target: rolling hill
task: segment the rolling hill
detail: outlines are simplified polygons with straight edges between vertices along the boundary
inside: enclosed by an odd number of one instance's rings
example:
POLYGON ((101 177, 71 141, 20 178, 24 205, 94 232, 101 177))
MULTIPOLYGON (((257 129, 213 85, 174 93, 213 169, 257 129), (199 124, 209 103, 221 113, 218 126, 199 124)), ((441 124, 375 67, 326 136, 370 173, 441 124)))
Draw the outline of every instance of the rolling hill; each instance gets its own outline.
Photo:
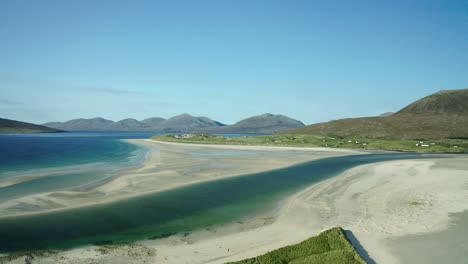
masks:
POLYGON ((23 122, 7 119, 0 118, 0 133, 44 133, 63 132, 60 130, 54 129, 49 127, 23 122))
POLYGON ((410 104, 399 111, 389 116, 379 117, 372 117, 352 118, 335 120, 328 122, 314 124, 297 129, 284 132, 290 134, 312 134, 329 136, 346 137, 386 138, 401 139, 425 139, 448 138, 468 138, 468 89, 463 89, 459 90, 444 90, 425 97, 410 104))

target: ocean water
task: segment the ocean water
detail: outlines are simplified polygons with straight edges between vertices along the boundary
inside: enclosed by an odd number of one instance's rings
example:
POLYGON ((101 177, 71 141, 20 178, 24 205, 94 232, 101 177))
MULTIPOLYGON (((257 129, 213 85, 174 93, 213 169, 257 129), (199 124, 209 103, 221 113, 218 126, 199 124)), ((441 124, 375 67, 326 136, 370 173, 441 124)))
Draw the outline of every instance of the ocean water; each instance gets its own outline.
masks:
MULTIPOLYGON (((154 132, 67 132, 65 133, 23 134, 0 134, 0 202, 27 195, 60 190, 85 190, 91 187, 109 180, 121 170, 141 165, 145 159, 147 151, 144 147, 140 147, 121 140, 124 139, 147 138, 160 133, 154 132)), ((255 136, 259 134, 225 134, 224 136, 236 137, 243 136, 255 136)))
POLYGON ((8 252, 25 250, 72 248, 78 246, 92 244, 104 244, 130 242, 144 239, 159 238, 172 234, 192 231, 245 219, 275 208, 281 199, 320 181, 336 175, 355 166, 381 161, 422 158, 429 155, 401 153, 402 154, 372 154, 330 158, 313 161, 286 168, 260 173, 196 184, 162 192, 144 195, 111 203, 26 216, 0 218, 0 252, 8 252))
POLYGON ((136 146, 122 142, 118 139, 143 138, 147 138, 156 133, 136 132, 68 132, 64 133, 30 134, 0 134, 0 146, 2 151, 0 153, 0 173, 4 173, 9 170, 18 170, 35 169, 45 167, 52 167, 76 164, 82 164, 100 161, 102 162, 120 160, 127 157, 129 152, 136 150, 136 146))
POLYGON ((25 195, 71 188, 75 189, 84 188, 110 178, 120 170, 140 165, 145 161, 147 149, 123 141, 120 139, 140 138, 147 138, 155 133, 135 132, 67 132, 65 133, 35 134, 0 134, 0 202, 25 195))

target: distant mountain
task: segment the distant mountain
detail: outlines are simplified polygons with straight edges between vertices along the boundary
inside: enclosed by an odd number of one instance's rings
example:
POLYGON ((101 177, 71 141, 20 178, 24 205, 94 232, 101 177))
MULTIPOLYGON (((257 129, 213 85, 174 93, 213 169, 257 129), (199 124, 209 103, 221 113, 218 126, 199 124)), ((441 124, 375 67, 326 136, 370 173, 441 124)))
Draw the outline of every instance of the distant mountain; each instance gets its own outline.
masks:
POLYGON ((141 131, 182 132, 195 132, 205 128, 224 126, 224 124, 210 119, 206 117, 195 117, 188 114, 183 114, 167 119, 156 117, 150 118, 140 121, 130 118, 124 119, 116 122, 99 117, 90 119, 75 119, 64 122, 51 122, 43 125, 59 129, 73 131, 141 131))
POLYGON ((159 127, 166 119, 158 117, 154 117, 152 118, 148 118, 141 121, 141 123, 145 125, 147 127, 159 127))
POLYGON ((130 118, 128 118, 113 123, 109 128, 108 130, 115 131, 137 131, 144 130, 147 128, 145 124, 138 121, 138 120, 130 118))
POLYGON ((75 119, 65 122, 54 122, 43 124, 46 126, 69 131, 148 131, 174 133, 183 132, 226 133, 262 133, 269 134, 305 126, 302 122, 280 115, 265 114, 248 118, 240 121, 232 125, 227 125, 211 119, 207 117, 196 117, 185 113, 167 119, 156 117, 145 119, 141 121, 130 118, 121 120, 116 122, 102 118, 82 119, 75 119))
POLYGON ((160 131, 169 132, 194 132, 213 127, 219 127, 224 126, 224 124, 210 119, 206 117, 195 117, 191 115, 185 113, 180 115, 172 117, 168 119, 161 123, 159 127, 160 131))
POLYGON ((412 103, 402 109, 396 113, 386 117, 369 117, 344 119, 310 125, 299 129, 288 131, 285 133, 300 134, 311 134, 346 137, 349 136, 355 137, 413 139, 452 138, 468 138, 468 89, 462 89, 460 90, 449 90, 441 91, 423 98, 412 103))
POLYGON ((82 118, 70 120, 65 122, 53 122, 42 124, 45 126, 63 130, 74 131, 107 131, 111 130, 116 123, 113 121, 98 117, 90 119, 86 119, 82 118))
POLYGON ((247 118, 240 121, 232 125, 209 129, 207 132, 214 133, 250 133, 267 134, 271 134, 291 129, 297 128, 304 127, 304 124, 300 121, 281 115, 275 115, 267 113, 260 115, 247 118))
POLYGON ((62 131, 48 127, 29 123, 23 122, 7 119, 0 118, 0 133, 43 133, 62 132, 62 131))

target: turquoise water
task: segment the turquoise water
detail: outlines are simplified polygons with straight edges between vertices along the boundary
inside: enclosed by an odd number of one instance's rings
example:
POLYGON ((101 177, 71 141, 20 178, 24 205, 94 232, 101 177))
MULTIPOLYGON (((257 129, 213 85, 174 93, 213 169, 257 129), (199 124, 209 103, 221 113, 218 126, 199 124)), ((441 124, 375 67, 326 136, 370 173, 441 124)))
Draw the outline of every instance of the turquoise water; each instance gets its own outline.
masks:
POLYGON ((407 159, 424 158, 422 154, 405 154, 376 154, 329 158, 305 163, 287 168, 266 172, 191 185, 167 191, 142 196, 111 203, 34 215, 6 218, 0 219, 0 252, 8 252, 22 250, 69 248, 82 245, 128 242, 144 239, 161 237, 176 233, 186 232, 244 219, 275 208, 280 200, 288 195, 301 190, 317 182, 336 175, 355 166, 381 161, 407 159))
POLYGON ((70 188, 77 189, 86 187, 114 176, 117 171, 142 164, 147 150, 120 140, 131 138, 147 138, 155 133, 127 132, 116 133, 112 132, 68 132, 66 133, 40 134, 0 134, 0 186, 4 185, 9 182, 17 182, 16 184, 0 187, 0 202, 6 200, 31 194, 61 190, 70 188))
MULTIPOLYGON (((77 190, 85 190, 90 187, 100 184, 116 175, 118 171, 132 167, 141 165, 144 161, 147 150, 141 147, 122 141, 122 139, 148 138, 157 133, 153 132, 67 132, 65 133, 28 134, 0 134, 0 202, 19 197, 39 193, 70 189, 77 190)), ((226 136, 235 137, 244 136, 248 134, 226 134, 226 136)))
POLYGON ((91 163, 95 162, 118 161, 128 158, 128 154, 138 148, 136 146, 122 142, 118 139, 141 138, 147 138, 155 133, 133 132, 123 132, 119 133, 111 132, 68 132, 66 133, 32 134, 0 134, 0 179, 7 177, 6 172, 13 170, 17 171, 31 169, 37 170, 39 168, 81 164, 91 163))

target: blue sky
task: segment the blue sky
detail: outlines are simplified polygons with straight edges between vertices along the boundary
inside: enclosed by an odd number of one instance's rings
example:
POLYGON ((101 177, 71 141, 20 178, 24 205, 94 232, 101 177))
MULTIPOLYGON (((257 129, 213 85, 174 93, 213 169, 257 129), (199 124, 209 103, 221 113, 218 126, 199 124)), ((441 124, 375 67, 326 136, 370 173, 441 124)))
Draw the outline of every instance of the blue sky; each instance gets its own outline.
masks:
POLYGON ((468 88, 468 1, 462 1, 267 1, 242 0, 184 1, 54 1, 0 0, 0 117, 32 122, 63 121, 74 118, 99 116, 115 120, 131 117, 142 119, 155 116, 168 117, 185 112, 200 116, 207 116, 225 123, 232 123, 249 116, 268 112, 282 114, 299 119, 307 124, 347 117, 368 116, 396 110, 419 98, 442 89, 468 88))

